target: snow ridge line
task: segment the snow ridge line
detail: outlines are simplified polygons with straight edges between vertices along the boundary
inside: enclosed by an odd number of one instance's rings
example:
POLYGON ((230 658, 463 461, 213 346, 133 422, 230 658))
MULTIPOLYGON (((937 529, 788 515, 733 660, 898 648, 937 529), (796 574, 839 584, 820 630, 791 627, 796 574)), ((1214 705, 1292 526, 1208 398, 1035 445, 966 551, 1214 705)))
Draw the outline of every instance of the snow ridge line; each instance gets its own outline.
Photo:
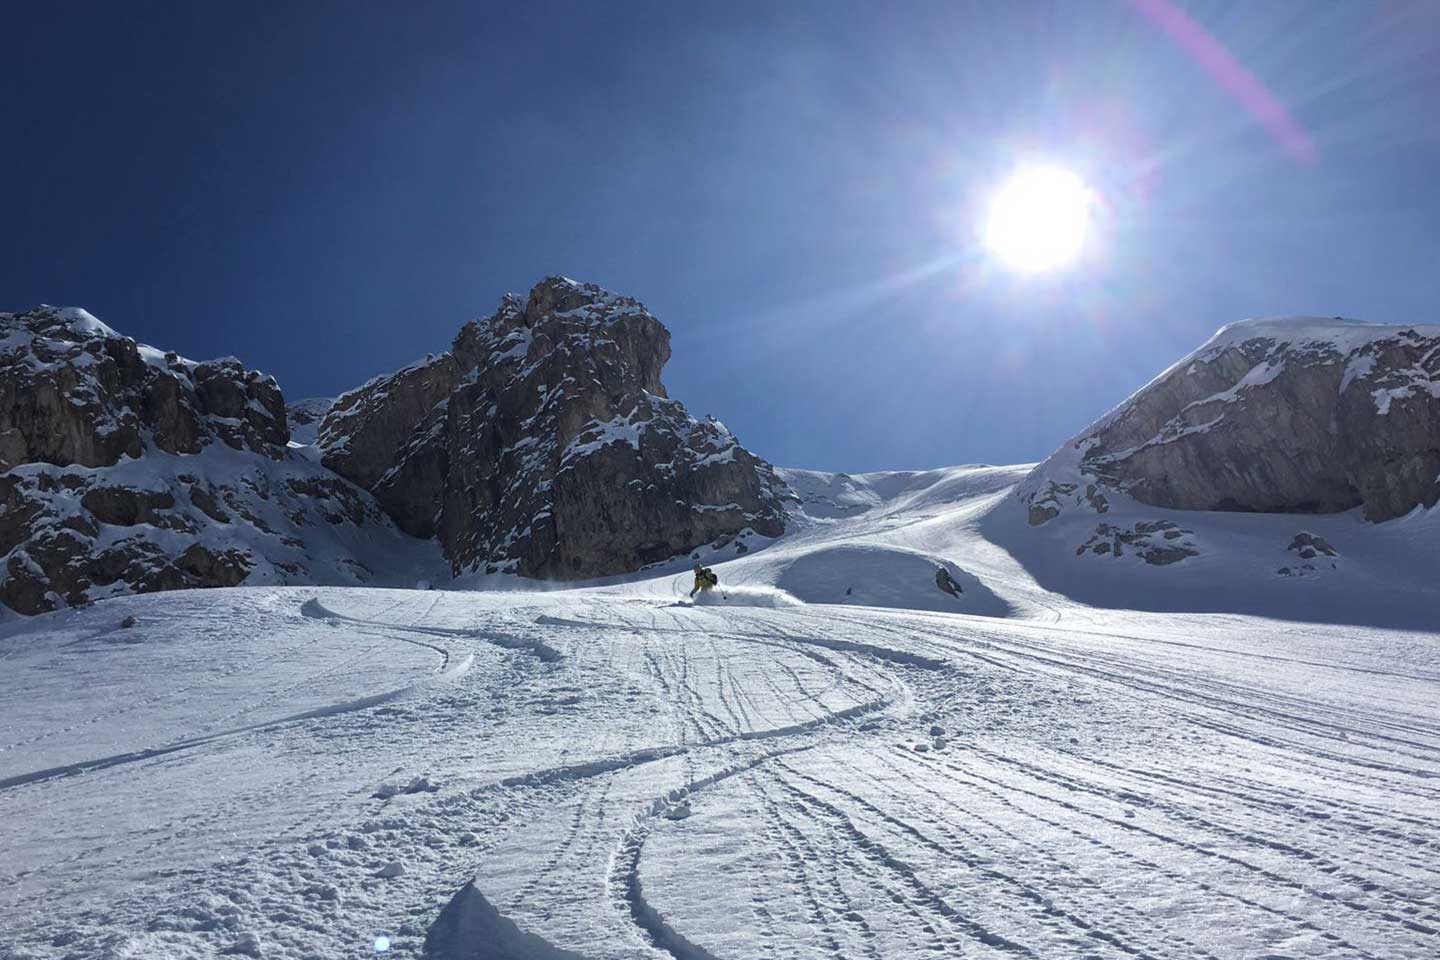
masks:
POLYGON ((530 960, 585 960, 581 954, 557 948, 538 936, 521 931, 510 919, 504 916, 483 896, 472 879, 452 898, 429 928, 425 939, 424 956, 436 960, 478 960, 482 957, 506 957, 530 960))
MULTIPOLYGON (((337 613, 324 606, 318 598, 311 598, 302 605, 301 611, 303 615, 318 619, 331 619, 368 627, 417 633, 433 636, 481 640, 503 648, 528 653, 545 663, 552 663, 565 659, 562 653, 542 641, 479 630, 453 629, 396 624, 361 619, 337 613)), ((448 650, 416 640, 405 641, 430 647, 448 655, 448 650)))

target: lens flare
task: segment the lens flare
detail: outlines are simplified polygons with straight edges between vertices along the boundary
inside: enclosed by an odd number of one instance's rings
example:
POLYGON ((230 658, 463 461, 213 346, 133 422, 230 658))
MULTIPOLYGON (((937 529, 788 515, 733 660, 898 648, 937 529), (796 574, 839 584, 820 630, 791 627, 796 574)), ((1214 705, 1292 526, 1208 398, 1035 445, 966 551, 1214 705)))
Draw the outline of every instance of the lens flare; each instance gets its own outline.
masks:
POLYGON ((1028 272, 1039 272, 1060 267, 1073 261, 1082 248, 1090 219, 1093 195, 1078 175, 1063 169, 1046 167, 1022 171, 1013 176, 993 199, 985 229, 985 242, 992 252, 1011 267, 1028 272))

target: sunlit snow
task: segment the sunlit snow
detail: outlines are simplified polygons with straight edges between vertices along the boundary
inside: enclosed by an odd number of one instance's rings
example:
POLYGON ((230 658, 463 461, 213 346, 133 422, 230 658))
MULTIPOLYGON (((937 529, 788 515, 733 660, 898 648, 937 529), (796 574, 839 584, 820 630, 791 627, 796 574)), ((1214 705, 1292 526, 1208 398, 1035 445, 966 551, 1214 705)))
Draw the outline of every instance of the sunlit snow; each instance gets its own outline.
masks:
MULTIPOLYGON (((1440 634, 1226 613, 1143 612, 1087 606, 1038 580, 1100 578, 1098 560, 1066 552, 1045 569, 1024 554, 1013 489, 1024 469, 979 467, 855 477, 787 471, 804 513, 788 536, 736 558, 733 544, 699 552, 720 576, 720 588, 692 604, 688 556, 627 582, 569 590, 450 591, 272 587, 125 597, 4 626, 0 639, 1 955, 32 958, 421 956, 459 957, 590 958, 1234 957, 1433 958, 1440 947, 1440 634), (937 590, 942 565, 962 593, 937 590)), ((1149 606, 1183 610, 1183 589, 1225 582, 1224 537, 1293 534, 1295 518, 1250 515, 1206 540, 1215 557, 1164 568, 1126 567, 1126 589, 1149 582, 1149 606)), ((1289 617, 1319 592, 1385 597, 1342 565, 1329 585, 1274 583, 1274 611, 1289 617)), ((1381 526, 1371 553, 1433 560, 1433 524, 1421 517, 1381 526)), ((1323 531, 1358 556, 1361 525, 1339 516, 1323 531)))

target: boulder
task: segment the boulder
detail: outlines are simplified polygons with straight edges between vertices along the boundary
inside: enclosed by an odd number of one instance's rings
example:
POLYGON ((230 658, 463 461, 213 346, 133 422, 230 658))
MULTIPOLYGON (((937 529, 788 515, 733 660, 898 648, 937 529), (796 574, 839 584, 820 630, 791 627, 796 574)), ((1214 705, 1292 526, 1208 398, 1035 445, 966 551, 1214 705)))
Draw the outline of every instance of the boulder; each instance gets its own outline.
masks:
POLYGON ((1325 538, 1306 532, 1299 532, 1293 539, 1287 549, 1297 553, 1301 559, 1309 560, 1321 555, 1328 557, 1338 557, 1338 552, 1325 538))

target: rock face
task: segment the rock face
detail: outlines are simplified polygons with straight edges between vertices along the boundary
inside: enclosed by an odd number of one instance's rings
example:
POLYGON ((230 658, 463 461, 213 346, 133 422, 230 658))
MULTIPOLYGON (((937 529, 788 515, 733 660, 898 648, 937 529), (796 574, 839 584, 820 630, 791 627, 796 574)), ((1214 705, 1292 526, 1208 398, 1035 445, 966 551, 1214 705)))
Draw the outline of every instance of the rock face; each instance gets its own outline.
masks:
POLYGON ((1044 524, 1069 507, 1104 513, 1116 492, 1150 506, 1188 510, 1327 513, 1361 507, 1367 520, 1385 521, 1440 500, 1440 326, 1384 326, 1339 319, 1294 318, 1233 323, 1038 466, 1017 491, 1033 525, 1044 524))
POLYGON ((259 583, 360 583, 372 576, 365 559, 373 553, 416 551, 363 491, 287 450, 289 435, 284 399, 275 381, 230 359, 198 363, 134 343, 81 310, 44 308, 0 318, 0 601, 22 613, 36 613, 123 592, 259 583))
POLYGON ((244 369, 234 358, 198 363, 140 346, 121 336, 84 311, 44 307, 17 315, 0 315, 0 471, 31 461, 105 468, 123 457, 139 458, 147 445, 169 454, 195 454, 215 438, 233 447, 280 459, 289 436, 283 399, 275 379, 244 369))
POLYGON ((321 425, 317 441, 325 466, 372 492, 399 527, 415 536, 437 538, 454 573, 509 571, 531 577, 572 579, 628 572, 714 541, 755 533, 774 537, 784 531, 786 487, 768 464, 750 453, 716 419, 696 420, 666 394, 659 375, 670 354, 668 330, 637 301, 590 285, 552 276, 536 286, 526 300, 506 295, 493 316, 464 325, 447 354, 432 356, 338 398, 321 425))

